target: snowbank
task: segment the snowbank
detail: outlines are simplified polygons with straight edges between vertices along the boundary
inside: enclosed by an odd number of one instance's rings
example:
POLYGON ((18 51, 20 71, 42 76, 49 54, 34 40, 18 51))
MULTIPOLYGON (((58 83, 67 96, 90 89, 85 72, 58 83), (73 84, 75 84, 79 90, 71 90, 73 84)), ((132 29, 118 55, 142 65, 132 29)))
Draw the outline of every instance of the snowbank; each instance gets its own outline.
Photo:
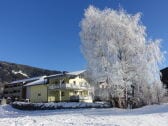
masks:
POLYGON ((79 102, 65 102, 53 103, 55 102, 47 103, 34 103, 18 102, 14 102, 12 105, 12 107, 23 110, 47 110, 62 109, 70 109, 85 108, 109 108, 110 106, 110 104, 106 102, 89 103, 79 102))

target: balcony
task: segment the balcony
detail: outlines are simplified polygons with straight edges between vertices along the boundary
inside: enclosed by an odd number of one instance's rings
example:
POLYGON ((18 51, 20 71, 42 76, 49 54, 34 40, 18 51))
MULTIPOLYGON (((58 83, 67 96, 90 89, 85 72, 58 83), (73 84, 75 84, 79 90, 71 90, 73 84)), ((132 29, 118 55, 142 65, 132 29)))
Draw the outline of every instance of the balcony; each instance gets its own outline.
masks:
POLYGON ((75 84, 71 84, 67 83, 69 84, 50 84, 52 85, 48 86, 48 89, 52 90, 55 89, 84 89, 82 90, 86 89, 90 89, 90 86, 87 84, 81 84, 79 85, 75 84))
POLYGON ((82 96, 76 95, 78 96, 73 95, 75 96, 70 96, 70 101, 75 102, 87 101, 91 101, 92 103, 92 97, 90 96, 82 96))

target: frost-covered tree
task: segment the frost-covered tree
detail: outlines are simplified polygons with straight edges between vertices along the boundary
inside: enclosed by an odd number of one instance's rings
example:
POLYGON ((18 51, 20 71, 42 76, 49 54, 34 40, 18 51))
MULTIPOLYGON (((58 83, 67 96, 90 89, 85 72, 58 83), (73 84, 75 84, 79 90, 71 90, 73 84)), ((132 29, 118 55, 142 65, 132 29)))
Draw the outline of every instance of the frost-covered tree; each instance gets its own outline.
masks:
POLYGON ((108 85, 107 92, 108 90, 109 97, 124 97, 125 93, 125 99, 127 100, 132 91, 132 87, 134 87, 135 93, 134 95, 145 103, 147 104, 151 98, 153 94, 151 95, 154 86, 161 88, 160 74, 158 65, 161 61, 163 57, 159 47, 160 40, 153 41, 147 39, 147 35, 145 31, 146 27, 141 24, 140 17, 141 17, 140 13, 133 15, 127 13, 123 10, 118 11, 110 9, 100 10, 92 6, 90 6, 85 12, 84 17, 81 22, 81 30, 80 34, 81 40, 81 49, 87 62, 88 72, 90 79, 94 81, 95 83, 104 80, 108 85))

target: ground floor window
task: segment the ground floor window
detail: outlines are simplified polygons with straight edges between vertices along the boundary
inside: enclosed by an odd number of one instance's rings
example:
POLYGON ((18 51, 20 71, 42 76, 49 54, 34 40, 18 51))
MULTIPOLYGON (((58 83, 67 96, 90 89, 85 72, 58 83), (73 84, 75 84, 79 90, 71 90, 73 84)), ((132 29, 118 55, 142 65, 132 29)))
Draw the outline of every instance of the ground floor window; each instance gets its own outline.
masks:
POLYGON ((38 96, 41 96, 41 93, 38 93, 38 96))
POLYGON ((65 96, 65 92, 61 92, 61 96, 65 96))

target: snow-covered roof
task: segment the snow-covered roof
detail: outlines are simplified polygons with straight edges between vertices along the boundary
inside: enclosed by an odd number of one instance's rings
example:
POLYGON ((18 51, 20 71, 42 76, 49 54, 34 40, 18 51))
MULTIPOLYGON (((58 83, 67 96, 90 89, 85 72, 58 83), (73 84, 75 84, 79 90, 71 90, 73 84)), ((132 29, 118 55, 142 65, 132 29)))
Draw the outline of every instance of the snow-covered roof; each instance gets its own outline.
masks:
POLYGON ((64 74, 53 74, 55 75, 43 76, 37 80, 32 82, 28 83, 25 85, 23 86, 32 86, 36 85, 45 84, 47 82, 47 78, 51 78, 63 75, 64 74))
POLYGON ((48 81, 44 78, 46 77, 43 77, 38 80, 28 83, 25 85, 23 86, 32 86, 36 85, 45 84, 46 81, 48 81))
POLYGON ((21 83, 21 82, 26 83, 28 83, 23 86, 31 86, 38 85, 46 83, 47 80, 45 79, 51 78, 63 76, 65 75, 66 76, 67 75, 76 76, 81 74, 85 72, 87 70, 80 70, 82 71, 78 71, 70 72, 65 74, 61 73, 62 74, 57 74, 46 76, 42 76, 31 78, 20 80, 11 82, 10 84, 21 83))
POLYGON ((51 78, 59 76, 62 76, 64 74, 53 74, 55 75, 50 75, 45 78, 51 78))
POLYGON ((66 73, 68 75, 75 75, 76 76, 81 74, 85 72, 87 70, 80 70, 82 71, 77 71, 66 73))
POLYGON ((38 76, 40 77, 36 77, 25 79, 14 81, 10 83, 7 84, 10 84, 21 83, 21 82, 26 83, 24 82, 34 81, 39 79, 44 76, 38 76))

